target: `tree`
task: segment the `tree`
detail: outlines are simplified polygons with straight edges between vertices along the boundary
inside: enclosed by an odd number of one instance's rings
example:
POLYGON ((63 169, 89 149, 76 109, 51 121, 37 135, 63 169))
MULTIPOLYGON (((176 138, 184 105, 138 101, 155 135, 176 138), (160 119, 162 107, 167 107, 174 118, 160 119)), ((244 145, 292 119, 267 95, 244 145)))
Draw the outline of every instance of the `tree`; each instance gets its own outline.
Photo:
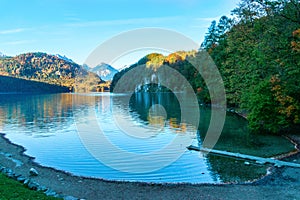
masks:
POLYGON ((233 19, 231 19, 226 16, 222 16, 219 21, 217 26, 217 30, 215 31, 217 31, 218 43, 219 43, 226 38, 226 33, 231 29, 233 21, 231 20, 233 19))
POLYGON ((247 110, 249 114, 249 127, 254 132, 263 132, 276 133, 284 131, 290 131, 299 126, 300 106, 300 78, 299 27, 299 2, 294 0, 242 0, 238 7, 232 11, 236 19, 229 30, 224 33, 216 43, 215 47, 208 50, 217 65, 223 77, 227 95, 227 101, 230 106, 247 110))
POLYGON ((211 53, 213 49, 217 47, 223 40, 225 40, 227 30, 228 31, 229 31, 232 25, 232 20, 226 16, 222 16, 219 20, 218 25, 216 21, 213 21, 210 26, 206 35, 204 41, 201 45, 201 47, 210 53, 211 53))
POLYGON ((236 15, 237 19, 238 19, 238 23, 246 24, 250 24, 252 27, 254 24, 255 19, 257 19, 265 15, 265 10, 263 6, 262 5, 262 0, 242 0, 241 3, 239 3, 238 7, 233 10, 232 13, 232 14, 236 15))
POLYGON ((216 21, 212 21, 212 22, 208 30, 208 32, 205 37, 204 41, 201 45, 201 47, 205 49, 205 50, 209 50, 214 48, 216 46, 218 38, 217 32, 217 28, 216 21))

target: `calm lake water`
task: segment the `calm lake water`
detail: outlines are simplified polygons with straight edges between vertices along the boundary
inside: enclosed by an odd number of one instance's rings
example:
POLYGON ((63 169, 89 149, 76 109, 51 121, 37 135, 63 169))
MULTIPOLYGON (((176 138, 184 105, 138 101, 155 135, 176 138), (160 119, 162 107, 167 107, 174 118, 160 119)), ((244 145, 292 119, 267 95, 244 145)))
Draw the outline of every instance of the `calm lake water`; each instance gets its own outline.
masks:
MULTIPOLYGON (((128 95, 114 95, 107 93, 96 93, 94 94, 49 94, 45 95, 5 94, 0 94, 0 132, 5 133, 7 138, 14 143, 24 146, 28 155, 35 157, 35 161, 43 165, 70 172, 76 175, 101 178, 111 180, 118 180, 152 182, 166 182, 177 183, 181 182, 198 183, 216 183, 234 181, 238 182, 256 179, 266 173, 266 166, 257 165, 253 163, 249 166, 244 164, 244 161, 186 150, 187 143, 195 145, 201 144, 210 121, 210 109, 201 109, 201 116, 199 126, 181 118, 181 108, 176 96, 168 93, 154 94, 140 93, 132 95, 129 99, 128 95), (163 151, 166 146, 168 151, 163 151), (174 142, 177 138, 178 142, 174 142)), ((253 136, 248 133, 246 127, 246 121, 233 115, 228 114, 222 136, 216 146, 218 149, 263 156, 268 156, 289 151, 293 146, 286 140, 280 137, 272 136, 253 136), (283 149, 275 148, 280 143, 283 149)), ((191 111, 196 108, 189 107, 187 112, 191 111)))

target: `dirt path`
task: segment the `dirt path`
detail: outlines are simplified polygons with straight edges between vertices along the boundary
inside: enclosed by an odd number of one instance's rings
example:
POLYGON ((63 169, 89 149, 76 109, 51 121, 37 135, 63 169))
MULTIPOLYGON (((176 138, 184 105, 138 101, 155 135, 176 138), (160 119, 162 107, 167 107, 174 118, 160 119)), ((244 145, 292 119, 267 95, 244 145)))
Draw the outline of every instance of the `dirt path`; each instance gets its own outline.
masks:
MULTIPOLYGON (((28 179, 29 178, 41 185, 51 189, 62 196, 73 196, 79 198, 90 200, 101 199, 193 199, 224 200, 241 199, 245 200, 260 199, 300 200, 300 169, 286 167, 274 169, 272 174, 260 180, 250 184, 238 184, 216 185, 199 184, 195 185, 187 184, 155 184, 137 183, 123 182, 105 181, 97 179, 89 179, 71 175, 67 173, 50 168, 43 167, 33 162, 33 159, 23 154, 24 149, 22 147, 12 144, 4 137, 0 137, 0 165, 13 170, 14 173, 28 179), (39 171, 39 176, 30 176, 29 172, 32 167, 39 171), (22 162, 21 166, 18 165, 22 162)), ((300 154, 296 154, 286 159, 286 160, 300 163, 300 154)), ((300 143, 300 137, 294 137, 293 139, 300 143)))

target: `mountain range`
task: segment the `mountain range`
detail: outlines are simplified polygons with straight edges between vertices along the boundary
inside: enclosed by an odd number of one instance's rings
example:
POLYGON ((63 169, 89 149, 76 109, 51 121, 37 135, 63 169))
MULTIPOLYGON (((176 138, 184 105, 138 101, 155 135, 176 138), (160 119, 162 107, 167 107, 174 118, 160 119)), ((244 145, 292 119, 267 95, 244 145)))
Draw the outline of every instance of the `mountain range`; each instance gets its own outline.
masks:
POLYGON ((119 71, 114 68, 110 65, 105 63, 102 63, 93 68, 91 68, 86 65, 85 65, 89 71, 94 73, 98 75, 102 80, 107 81, 112 81, 113 78, 115 74, 119 72, 119 71))

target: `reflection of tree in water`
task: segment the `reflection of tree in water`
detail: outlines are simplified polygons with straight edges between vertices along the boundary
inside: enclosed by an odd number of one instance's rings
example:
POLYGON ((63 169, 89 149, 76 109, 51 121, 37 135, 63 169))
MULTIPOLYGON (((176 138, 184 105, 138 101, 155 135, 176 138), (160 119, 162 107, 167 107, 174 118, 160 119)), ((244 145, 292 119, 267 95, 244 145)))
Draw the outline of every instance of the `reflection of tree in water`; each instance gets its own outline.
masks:
POLYGON ((68 119, 72 117, 72 94, 52 94, 40 95, 10 94, 1 95, 0 100, 0 111, 1 115, 0 122, 1 127, 7 124, 17 124, 24 127, 28 125, 35 128, 37 131, 43 129, 57 129, 62 126, 69 126, 65 123, 71 123, 70 119, 68 119))
MULTIPOLYGON (((261 135, 251 134, 247 129, 247 121, 237 115, 228 113, 222 133, 217 143, 214 147, 214 149, 219 150, 250 155, 261 157, 271 157, 280 154, 289 152, 293 149, 293 145, 287 140, 282 137, 274 135, 267 135, 259 134, 261 135)), ((245 160, 241 160, 233 158, 210 154, 207 155, 207 163, 212 173, 216 180, 219 179, 223 182, 242 182, 258 178, 266 174, 267 166, 259 165, 252 162, 245 164, 245 160)), ((201 110, 201 120, 198 135, 200 142, 204 140, 209 123, 210 115, 208 108, 207 111, 201 110)))
POLYGON ((136 116, 148 125, 156 127, 169 127, 175 133, 189 133, 195 136, 196 128, 195 130, 196 125, 189 121, 189 119, 182 119, 182 109, 186 109, 187 110, 191 108, 182 108, 180 103, 178 99, 185 95, 180 93, 175 94, 171 92, 135 92, 131 97, 129 102, 130 112, 132 116, 136 116))
MULTIPOLYGON (((270 157, 278 155, 283 153, 287 153, 293 150, 294 148, 293 144, 283 137, 277 135, 251 134, 247 128, 247 120, 244 119, 235 114, 227 113, 225 122, 220 139, 219 137, 217 143, 214 147, 214 149, 231 152, 238 153, 246 154, 261 157, 270 157)), ((199 138, 203 141, 205 137, 210 120, 210 114, 209 109, 201 109, 201 118, 199 128, 200 132, 199 138)))
MULTIPOLYGON (((149 118, 149 113, 151 117, 151 112, 153 112, 153 107, 159 109, 161 105, 166 112, 166 117, 168 125, 174 129, 185 132, 186 128, 186 124, 181 122, 180 109, 180 105, 175 95, 171 93, 151 93, 142 92, 138 93, 134 93, 131 97, 130 103, 130 107, 132 111, 138 113, 140 119, 150 124, 154 122, 158 124, 164 119, 159 117, 153 118, 149 118)), ((206 159, 207 163, 210 168, 211 174, 216 180, 220 180, 223 182, 241 182, 251 180, 263 176, 266 172, 266 166, 249 165, 245 165, 243 161, 230 158, 217 156, 209 154, 206 159)), ((201 111, 201 119, 199 125, 198 136, 201 145, 210 122, 210 115, 211 117, 210 109, 203 108, 201 111)), ((227 147, 227 144, 232 144, 233 142, 237 142, 236 140, 232 141, 230 137, 226 142, 225 138, 229 136, 232 129, 237 129, 240 135, 243 130, 240 130, 239 127, 243 128, 245 125, 239 121, 229 118, 229 119, 234 121, 227 122, 228 127, 225 128, 225 132, 230 131, 222 137, 221 142, 224 147, 227 147)), ((237 139, 245 138, 243 134, 237 139)), ((244 141, 243 146, 248 141, 244 141)), ((158 113, 162 113, 160 110, 158 113)))
POLYGON ((155 117, 159 117, 160 116, 168 120, 172 121, 172 123, 180 124, 181 122, 181 110, 180 105, 176 97, 173 93, 156 93, 140 92, 139 92, 132 94, 129 105, 131 110, 139 115, 139 118, 146 122, 149 122, 149 117, 151 118, 150 120, 154 120, 155 117))
MULTIPOLYGON (((265 175, 267 167, 265 166, 253 164, 249 165, 245 165, 245 161, 232 158, 212 154, 208 154, 206 157, 207 164, 209 167, 212 175, 216 181, 219 180, 222 182, 243 182, 255 179, 265 175)), ((258 150, 256 145, 252 144, 252 137, 249 137, 249 133, 246 129, 246 121, 237 117, 237 116, 228 114, 226 120, 225 125, 222 132, 221 136, 218 141, 214 149, 222 150, 226 151, 249 154, 254 153, 258 150)), ((201 111, 201 118, 199 126, 198 137, 199 143, 201 144, 205 137, 210 121, 211 114, 209 109, 202 108, 201 111)))

